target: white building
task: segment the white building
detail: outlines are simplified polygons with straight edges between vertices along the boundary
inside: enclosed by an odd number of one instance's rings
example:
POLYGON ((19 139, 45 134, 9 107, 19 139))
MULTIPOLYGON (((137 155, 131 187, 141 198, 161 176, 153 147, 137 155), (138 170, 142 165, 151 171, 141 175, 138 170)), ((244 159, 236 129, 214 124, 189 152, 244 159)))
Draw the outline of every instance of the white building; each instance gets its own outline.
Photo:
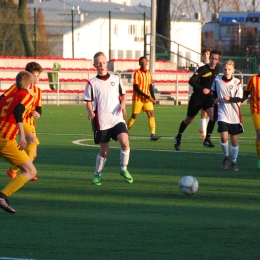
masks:
MULTIPOLYGON (((53 47, 57 54, 67 58, 71 57, 92 59, 94 53, 101 50, 110 58, 121 59, 137 59, 144 54, 144 27, 146 34, 150 34, 150 8, 142 5, 134 6, 130 5, 132 1, 110 1, 96 1, 53 0, 49 1, 28 4, 28 8, 41 8, 44 14, 48 32, 55 30, 56 35, 62 35, 62 43, 57 46, 53 47), (57 24, 63 24, 62 29, 54 29, 57 24), (72 9, 74 9, 73 16, 73 26, 72 23, 72 9), (118 2, 126 4, 117 4, 118 2), (56 9, 57 14, 54 13, 56 9)), ((200 60, 201 44, 201 22, 198 20, 189 20, 181 16, 178 20, 171 22, 171 41, 172 61, 182 66, 193 64, 200 60)), ((146 45, 146 50, 149 55, 149 45, 146 45)), ((149 36, 146 37, 149 43, 149 36)))

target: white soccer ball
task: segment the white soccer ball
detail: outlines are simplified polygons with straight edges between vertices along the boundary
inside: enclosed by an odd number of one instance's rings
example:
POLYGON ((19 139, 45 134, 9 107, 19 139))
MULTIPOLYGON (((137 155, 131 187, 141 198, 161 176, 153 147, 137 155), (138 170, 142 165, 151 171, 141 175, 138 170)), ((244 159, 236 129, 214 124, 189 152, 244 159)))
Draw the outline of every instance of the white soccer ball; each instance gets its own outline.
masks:
POLYGON ((198 189, 199 184, 196 178, 192 176, 184 176, 179 182, 179 187, 181 192, 187 195, 191 195, 195 193, 198 189))

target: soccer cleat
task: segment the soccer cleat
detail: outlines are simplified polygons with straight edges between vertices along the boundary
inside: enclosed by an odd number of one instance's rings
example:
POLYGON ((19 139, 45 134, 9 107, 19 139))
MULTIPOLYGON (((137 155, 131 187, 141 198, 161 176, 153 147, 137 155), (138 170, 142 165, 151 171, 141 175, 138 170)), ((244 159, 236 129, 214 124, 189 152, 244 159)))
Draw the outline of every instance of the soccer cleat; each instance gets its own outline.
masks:
POLYGON ((120 171, 120 175, 124 177, 125 181, 128 183, 133 183, 133 179, 131 175, 128 171, 127 169, 120 171))
POLYGON ((101 185, 101 176, 99 175, 94 174, 94 175, 92 179, 92 184, 97 185, 101 185))
POLYGON ((36 182, 38 179, 36 176, 32 178, 31 181, 36 182))
POLYGON ((0 208, 9 213, 13 213, 12 214, 16 213, 16 212, 9 204, 8 200, 3 198, 0 198, 0 208))
POLYGON ((202 128, 201 126, 198 130, 202 135, 203 133, 202 128))
POLYGON ((179 151, 180 149, 181 139, 177 138, 177 135, 175 138, 174 144, 175 150, 179 151))
POLYGON ((257 165, 258 169, 260 169, 260 160, 258 160, 257 165))
POLYGON ((154 134, 152 134, 150 140, 153 141, 160 141, 162 138, 163 137, 157 136, 154 134))
POLYGON ((233 171, 239 171, 239 168, 236 162, 232 162, 231 167, 233 171))
POLYGON ((228 167, 228 160, 229 160, 228 156, 225 156, 221 167, 223 169, 227 169, 228 167))
POLYGON ((6 172, 7 174, 10 178, 10 179, 14 179, 17 175, 17 173, 12 171, 11 168, 12 167, 9 167, 6 172))
POLYGON ((205 139, 203 143, 204 148, 205 147, 213 148, 216 146, 210 141, 212 140, 206 139, 205 139))

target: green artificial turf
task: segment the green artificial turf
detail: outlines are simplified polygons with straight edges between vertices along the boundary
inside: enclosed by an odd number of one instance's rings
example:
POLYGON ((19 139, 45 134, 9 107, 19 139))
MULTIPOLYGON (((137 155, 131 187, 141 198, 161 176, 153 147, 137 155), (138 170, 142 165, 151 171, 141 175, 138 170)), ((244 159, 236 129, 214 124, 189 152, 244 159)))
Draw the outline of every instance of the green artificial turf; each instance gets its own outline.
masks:
MULTIPOLYGON (((131 154, 128 168, 134 179, 134 184, 127 184, 119 174, 119 143, 111 141, 111 149, 103 174, 101 187, 90 184, 99 147, 93 144, 93 136, 85 107, 81 106, 44 106, 42 118, 37 120, 37 133, 41 143, 38 149, 38 156, 35 162, 38 172, 38 182, 30 182, 10 197, 10 205, 16 209, 17 213, 13 215, 0 210, 1 227, 0 232, 0 259, 73 259, 109 259, 113 260, 136 259, 212 260, 235 259, 259 259, 260 251, 260 190, 260 171, 256 167, 255 133, 247 105, 242 106, 245 133, 239 136, 240 151, 238 158, 239 172, 233 172, 230 168, 224 171, 220 167, 223 157, 219 142, 219 135, 215 128, 213 137, 214 149, 204 148, 198 132, 199 117, 187 128, 183 136, 181 151, 175 152, 173 145, 174 137, 177 133, 179 125, 186 115, 187 106, 157 106, 155 112, 157 127, 157 134, 165 138, 159 142, 149 141, 150 136, 146 114, 141 113, 130 132, 131 154), (179 180, 186 175, 193 175, 199 181, 199 189, 194 195, 188 196, 181 193, 178 187, 179 180)), ((2 188, 9 182, 5 171, 9 165, 2 159, 0 182, 2 188)), ((129 105, 127 118, 131 115, 131 109, 129 105)))

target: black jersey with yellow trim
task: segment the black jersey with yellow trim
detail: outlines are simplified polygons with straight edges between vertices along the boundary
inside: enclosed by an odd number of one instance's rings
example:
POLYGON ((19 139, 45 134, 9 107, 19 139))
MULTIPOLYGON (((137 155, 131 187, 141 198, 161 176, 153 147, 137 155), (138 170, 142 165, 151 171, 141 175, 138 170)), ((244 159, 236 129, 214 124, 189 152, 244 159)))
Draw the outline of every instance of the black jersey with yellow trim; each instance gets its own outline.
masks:
POLYGON ((211 88, 213 81, 220 72, 220 68, 221 67, 217 66, 213 69, 210 68, 209 64, 205 64, 205 65, 199 68, 198 69, 189 80, 189 84, 193 87, 193 91, 195 92, 202 93, 204 88, 206 88, 211 89, 211 88))

